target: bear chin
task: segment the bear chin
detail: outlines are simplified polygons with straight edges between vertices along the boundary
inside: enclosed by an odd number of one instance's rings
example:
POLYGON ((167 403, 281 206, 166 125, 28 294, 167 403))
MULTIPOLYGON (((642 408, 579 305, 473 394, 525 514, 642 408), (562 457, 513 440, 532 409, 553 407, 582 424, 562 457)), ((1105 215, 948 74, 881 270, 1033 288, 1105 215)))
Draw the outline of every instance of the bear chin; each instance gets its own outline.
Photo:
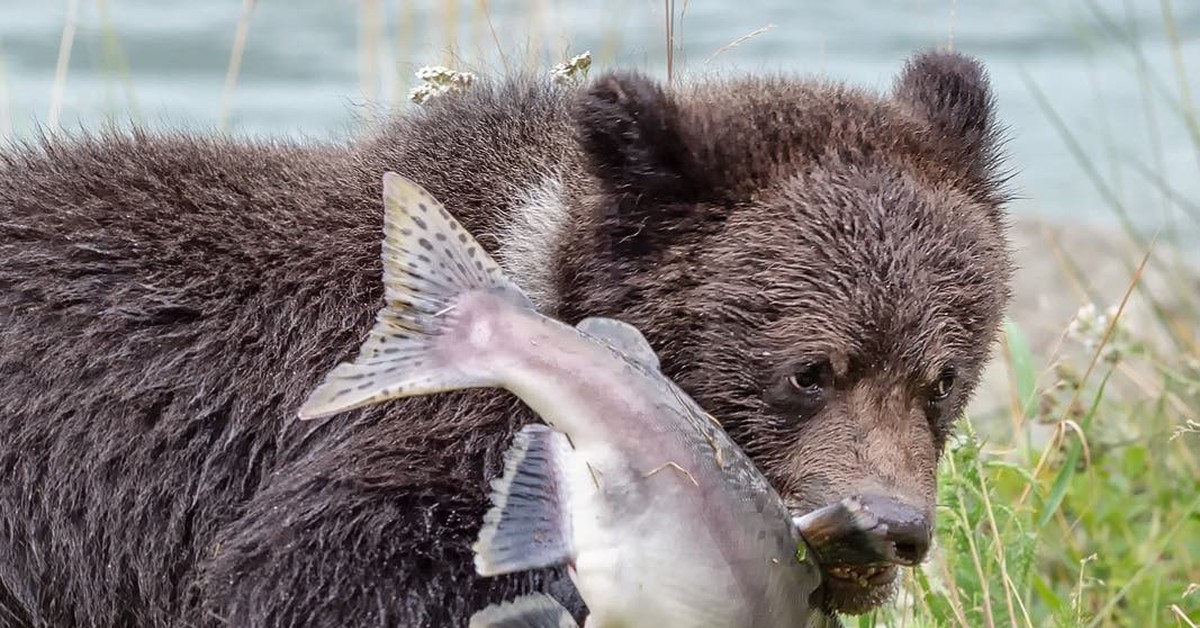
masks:
POLYGON ((898 589, 899 577, 899 568, 894 565, 884 565, 866 566, 831 565, 822 569, 823 582, 818 594, 821 600, 821 608, 826 612, 833 612, 851 615, 859 615, 869 612, 893 599, 898 589))

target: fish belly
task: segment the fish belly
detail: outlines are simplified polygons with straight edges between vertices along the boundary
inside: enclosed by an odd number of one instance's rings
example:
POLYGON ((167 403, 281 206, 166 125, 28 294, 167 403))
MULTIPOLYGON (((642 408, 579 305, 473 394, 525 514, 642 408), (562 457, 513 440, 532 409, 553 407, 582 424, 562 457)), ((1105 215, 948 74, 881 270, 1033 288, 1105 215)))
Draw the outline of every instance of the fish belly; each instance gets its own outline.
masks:
POLYGON ((758 602, 745 599, 715 538, 703 523, 703 518, 669 496, 651 501, 650 512, 624 514, 624 505, 610 494, 598 492, 590 504, 580 504, 576 511, 575 534, 577 553, 572 576, 584 599, 588 600, 590 614, 585 626, 589 628, 603 627, 696 628, 742 626, 751 615, 751 605, 758 602))

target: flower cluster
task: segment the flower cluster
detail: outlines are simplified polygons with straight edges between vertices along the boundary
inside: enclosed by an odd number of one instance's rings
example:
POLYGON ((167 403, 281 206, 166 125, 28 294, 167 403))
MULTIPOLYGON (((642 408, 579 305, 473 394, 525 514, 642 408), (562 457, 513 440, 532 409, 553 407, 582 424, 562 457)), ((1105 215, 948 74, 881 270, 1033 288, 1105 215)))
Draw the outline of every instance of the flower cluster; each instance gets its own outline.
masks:
POLYGON ((573 57, 567 61, 556 64, 552 69, 550 73, 553 80, 557 83, 561 84, 576 83, 586 78, 587 73, 591 65, 591 58, 590 51, 586 51, 573 57))
POLYGON ((452 91, 464 89, 474 83, 476 76, 469 72, 461 72, 440 66, 426 66, 419 69, 416 73, 417 78, 421 80, 422 84, 412 89, 409 94, 409 98, 413 103, 422 104, 434 97, 452 91))
POLYGON ((1118 361, 1123 354, 1135 349, 1135 344, 1129 330, 1117 320, 1118 308, 1114 306, 1100 314, 1095 303, 1087 303, 1079 309, 1067 329, 1067 337, 1079 343, 1087 350, 1094 351, 1101 345, 1109 331, 1109 326, 1114 327, 1102 351, 1101 358, 1110 363, 1118 361))

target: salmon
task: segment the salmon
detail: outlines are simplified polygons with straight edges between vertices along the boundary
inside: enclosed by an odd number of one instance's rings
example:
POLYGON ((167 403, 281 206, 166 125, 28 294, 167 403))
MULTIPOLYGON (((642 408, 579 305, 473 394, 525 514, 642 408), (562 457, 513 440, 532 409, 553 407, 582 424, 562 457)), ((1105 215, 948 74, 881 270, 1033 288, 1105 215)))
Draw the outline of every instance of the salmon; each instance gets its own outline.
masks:
MULTIPOLYGON (((615 626, 679 627, 798 627, 823 620, 811 598, 822 578, 801 530, 841 530, 850 524, 870 529, 869 512, 840 505, 795 520, 774 488, 713 417, 662 372, 655 352, 637 328, 612 318, 590 317, 573 326, 538 312, 528 297, 438 200, 414 182, 390 171, 383 176, 384 234, 382 249, 385 302, 355 359, 337 365, 310 394, 298 413, 306 421, 404 397, 473 388, 501 388, 517 396, 544 421, 520 428, 506 453, 503 473, 492 482, 491 504, 473 548, 477 573, 484 577, 565 565, 588 609, 587 628, 615 626)), ((575 626, 574 620, 553 598, 537 593, 482 608, 472 619, 472 626, 575 626)))

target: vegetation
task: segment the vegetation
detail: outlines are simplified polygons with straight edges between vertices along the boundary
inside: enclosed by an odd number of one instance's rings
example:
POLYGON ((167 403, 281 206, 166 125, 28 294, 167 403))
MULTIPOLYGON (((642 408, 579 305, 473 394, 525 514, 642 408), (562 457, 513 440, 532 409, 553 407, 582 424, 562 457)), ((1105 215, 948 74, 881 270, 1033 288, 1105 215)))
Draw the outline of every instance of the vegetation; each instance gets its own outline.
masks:
MULTIPOLYGON (((1147 165, 1118 152, 1108 155, 1108 164, 1082 150, 1078 139, 1031 80, 1030 87, 1130 240, 1144 252, 1143 258, 1129 260, 1129 286, 1123 300, 1101 316, 1094 305, 1085 304, 1065 335, 1082 359, 1031 349, 1018 325, 1009 320, 1002 352, 1013 396, 1011 429, 1002 443, 985 443, 966 421, 941 470, 939 552, 925 567, 907 574, 903 604, 849 622, 864 626, 1190 626, 1200 624, 1200 344, 1195 273, 1165 243, 1196 232, 1200 219, 1194 200, 1181 197, 1147 165), (1150 186, 1163 196, 1167 227, 1151 238, 1136 224, 1104 166, 1150 186), (1166 277, 1165 288, 1176 301, 1167 307, 1142 281, 1153 265, 1166 277), (1154 315, 1138 329, 1125 325, 1126 306, 1139 298, 1154 315), (1052 435, 1041 447, 1033 447, 1032 431, 1049 427, 1052 435), (1047 368, 1038 369, 1039 353, 1047 368)), ((1171 44, 1174 76, 1160 77, 1150 67, 1132 25, 1102 11, 1094 1, 1083 0, 1105 32, 1083 34, 1123 42, 1144 90, 1147 127, 1153 136, 1157 103, 1181 120, 1200 156, 1200 117, 1193 101, 1170 0, 1160 2, 1164 31, 1171 44)), ((1086 277, 1087 267, 1074 269, 1086 277)))
MULTIPOLYGON (((1000 438, 984 438, 965 420, 942 465, 938 544, 934 557, 923 567, 906 571, 899 603, 866 616, 845 618, 849 626, 1138 626, 1145 628, 1200 625, 1200 365, 1200 285, 1165 244, 1200 227, 1200 201, 1183 197, 1156 173, 1160 169, 1114 152, 1104 164, 1081 148, 1077 136, 1043 96, 1039 101, 1078 160, 1079 172, 1093 183, 1143 256, 1129 260, 1127 298, 1100 315, 1092 304, 1084 307, 1063 337, 1079 356, 1031 346, 1018 322, 1009 321, 998 358, 1007 372, 1013 401, 1005 419, 1013 426, 1000 438), (1150 236, 1134 223, 1106 168, 1158 191, 1172 217, 1166 230, 1150 236), (1178 303, 1166 306, 1142 281, 1151 267, 1174 279, 1166 287, 1178 303), (1137 329, 1125 323, 1126 306, 1137 300, 1149 305, 1155 319, 1137 329)), ((1103 33, 1082 33, 1085 42, 1104 38, 1122 42, 1145 91, 1147 128, 1157 128, 1155 102, 1182 120, 1200 161, 1200 112, 1193 101, 1171 0, 1160 0, 1163 31, 1174 48, 1172 75, 1160 76, 1147 63, 1136 32, 1118 18, 1104 13, 1093 0, 1078 1, 1102 23, 1103 33)), ((468 22, 474 44, 496 41, 485 0, 460 15, 457 2, 443 3, 446 45, 440 63, 456 65, 458 22, 468 22)), ((102 58, 129 92, 129 71, 117 37, 106 24, 105 0, 97 0, 104 32, 102 58)), ((679 27, 688 5, 666 0, 657 18, 663 20, 669 73, 675 72, 679 27)), ((234 90, 255 2, 246 0, 234 39, 225 83, 227 94, 234 90)), ((380 25, 378 0, 361 2, 362 42, 368 52, 388 38, 380 25)), ((405 37, 413 31, 410 3, 403 2, 393 50, 412 54, 405 37)), ((364 94, 377 96, 378 61, 370 53, 363 55, 364 94)), ((61 95, 74 28, 63 30, 55 93, 61 95)), ((615 32, 596 56, 595 65, 606 65, 619 41, 615 32)), ((7 126, 2 52, 0 48, 0 133, 7 126)), ((535 62, 543 68, 571 56, 558 49, 535 62)), ((725 50, 769 29, 769 25, 730 43, 725 50)), ((402 84, 389 99, 396 103, 407 97, 402 84)), ((1087 267, 1075 269, 1086 278, 1087 267)))
POLYGON ((1059 362, 1044 386, 1019 328, 1009 322, 1005 352, 1017 400, 1017 425, 1027 427, 1040 421, 1055 426, 1054 436, 1039 452, 1022 445, 1019 436, 997 447, 988 447, 965 422, 941 469, 938 552, 925 566, 906 575, 902 604, 849 622, 861 626, 1195 626, 1200 614, 1200 533, 1200 425, 1192 417, 1200 402, 1200 374, 1197 347, 1169 362, 1134 340, 1115 350, 1119 317, 1089 330, 1098 340, 1082 377, 1070 362, 1059 362), (1140 398, 1116 401, 1107 392, 1127 360, 1152 364, 1160 380, 1140 398))

